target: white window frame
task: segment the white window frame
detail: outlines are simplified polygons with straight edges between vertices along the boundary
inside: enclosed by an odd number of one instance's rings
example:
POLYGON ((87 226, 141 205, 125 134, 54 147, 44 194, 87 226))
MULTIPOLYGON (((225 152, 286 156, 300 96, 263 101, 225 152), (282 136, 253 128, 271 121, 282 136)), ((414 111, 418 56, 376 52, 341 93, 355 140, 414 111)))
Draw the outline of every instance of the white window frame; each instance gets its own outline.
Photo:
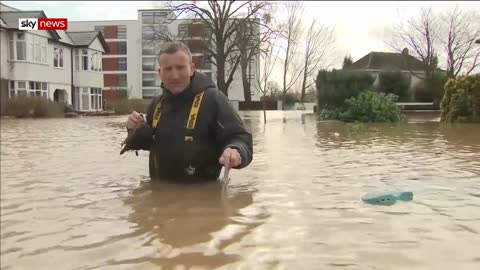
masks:
POLYGON ((83 48, 78 48, 80 49, 75 49, 75 53, 74 60, 75 70, 83 71, 87 71, 102 72, 103 70, 103 63, 102 59, 103 55, 102 52, 94 50, 83 48), (87 59, 87 69, 84 69, 83 61, 82 57, 86 57, 84 58, 87 59), (86 55, 85 53, 86 50, 86 55))
POLYGON ((11 61, 26 62, 40 64, 48 65, 48 39, 45 37, 32 34, 25 32, 9 32, 8 60, 11 61), (18 49, 21 43, 23 45, 24 55, 24 59, 18 59, 18 49), (19 35, 23 35, 23 39, 18 39, 19 35))
POLYGON ((53 54, 53 66, 57 68, 64 68, 63 48, 59 47, 54 47, 53 54), (57 64, 55 64, 55 56, 57 59, 57 64))
POLYGON ((27 62, 28 60, 27 39, 28 35, 24 32, 10 32, 9 34, 8 59, 11 61, 27 62), (18 48, 20 44, 23 44, 24 55, 24 59, 18 59, 18 48), (19 35, 23 35, 23 39, 18 39, 19 35))
POLYGON ((47 82, 35 81, 15 81, 11 80, 8 85, 9 89, 9 97, 20 96, 20 95, 29 96, 40 96, 46 99, 48 99, 49 95, 48 94, 48 84, 47 82), (12 88, 12 84, 13 86, 15 88, 12 88), (19 93, 19 92, 23 92, 24 93, 19 93))
POLYGON ((81 87, 79 88, 80 90, 80 110, 83 111, 89 111, 91 107, 90 102, 90 88, 88 87, 81 87), (85 105, 84 102, 84 97, 86 97, 88 102, 85 105), (84 105, 88 108, 84 109, 84 105))
POLYGON ((75 98, 76 100, 75 105, 77 110, 82 111, 92 111, 103 110, 103 103, 102 88, 88 87, 75 87, 76 96, 75 98), (89 102, 83 102, 87 100, 89 102))
POLYGON ((87 49, 82 48, 80 49, 79 50, 79 59, 78 59, 80 64, 79 66, 79 70, 84 71, 88 71, 90 67, 89 62, 90 57, 89 56, 89 50, 87 49), (86 58, 86 65, 87 69, 84 69, 85 63, 84 65, 84 61, 86 58), (86 54, 85 52, 86 50, 86 54))
POLYGON ((90 88, 90 110, 96 110, 94 111, 101 110, 102 110, 103 101, 102 98, 102 89, 100 88, 90 88))
POLYGON ((48 99, 48 83, 39 81, 28 81, 27 87, 27 91, 29 96, 40 96, 44 98, 48 99))

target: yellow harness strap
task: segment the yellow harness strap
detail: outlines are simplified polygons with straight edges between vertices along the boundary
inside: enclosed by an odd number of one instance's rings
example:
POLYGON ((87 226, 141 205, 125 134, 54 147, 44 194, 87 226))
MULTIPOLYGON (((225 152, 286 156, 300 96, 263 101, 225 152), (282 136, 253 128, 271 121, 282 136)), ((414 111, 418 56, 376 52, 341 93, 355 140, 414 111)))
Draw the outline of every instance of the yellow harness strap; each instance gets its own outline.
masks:
MULTIPOLYGON (((196 125, 197 118, 200 106, 203 98, 204 92, 203 90, 202 92, 196 95, 193 102, 190 113, 188 119, 187 125, 187 129, 194 130, 196 125)), ((189 142, 193 141, 193 136, 185 136, 185 141, 189 142)))
MULTIPOLYGON (((202 92, 197 94, 194 99, 188 119, 187 125, 187 129, 194 130, 196 125, 197 118, 200 106, 203 98, 204 92, 203 90, 202 92)), ((158 123, 161 116, 161 111, 163 100, 163 96, 159 101, 156 106, 152 124, 152 128, 156 129, 158 123)), ((189 142, 193 141, 193 136, 185 136, 185 141, 189 141, 189 142)))
POLYGON ((152 124, 153 129, 156 129, 157 126, 160 118, 161 116, 161 109, 163 101, 163 96, 162 96, 156 106, 154 115, 153 119, 152 124))

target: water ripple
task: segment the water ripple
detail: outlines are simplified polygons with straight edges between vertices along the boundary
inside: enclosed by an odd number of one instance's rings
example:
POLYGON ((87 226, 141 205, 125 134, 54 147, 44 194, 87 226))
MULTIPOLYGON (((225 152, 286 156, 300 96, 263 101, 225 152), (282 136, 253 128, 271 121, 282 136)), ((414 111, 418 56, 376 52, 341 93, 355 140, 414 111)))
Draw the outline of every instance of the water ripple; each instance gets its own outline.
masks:
POLYGON ((140 150, 139 155, 119 156, 120 142, 125 138, 124 117, 82 117, 77 119, 15 120, 1 120, 1 269, 176 269, 357 269, 478 269, 480 236, 480 126, 467 124, 449 125, 417 118, 407 124, 371 124, 372 130, 365 133, 352 133, 349 124, 318 121, 317 117, 296 112, 269 112, 267 125, 263 125, 263 114, 256 112, 241 113, 246 126, 253 134, 255 158, 246 170, 234 171, 226 196, 222 198, 218 184, 188 186, 148 182, 148 153, 140 150), (387 206, 366 205, 360 199, 365 193, 389 190, 408 190, 414 192, 414 200, 387 206))

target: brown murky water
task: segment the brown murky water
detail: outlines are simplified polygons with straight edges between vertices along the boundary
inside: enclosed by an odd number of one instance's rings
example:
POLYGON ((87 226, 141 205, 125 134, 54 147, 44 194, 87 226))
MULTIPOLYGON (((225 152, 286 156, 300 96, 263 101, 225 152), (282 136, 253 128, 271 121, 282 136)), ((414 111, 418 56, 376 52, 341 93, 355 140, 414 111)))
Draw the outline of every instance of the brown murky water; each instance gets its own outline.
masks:
POLYGON ((148 181, 147 152, 119 157, 120 143, 124 138, 123 122, 126 117, 34 120, 1 120, 1 269, 330 269, 480 269, 480 125, 457 124, 445 125, 413 116, 408 124, 379 124, 362 133, 353 133, 349 125, 332 122, 318 122, 314 116, 293 112, 269 112, 269 123, 264 128, 260 112, 243 113, 246 125, 254 134, 254 161, 247 169, 232 172, 227 196, 222 198, 219 184, 195 185, 152 184, 148 181), (406 190, 414 191, 414 200, 389 206, 375 206, 364 204, 360 199, 367 192, 406 190))

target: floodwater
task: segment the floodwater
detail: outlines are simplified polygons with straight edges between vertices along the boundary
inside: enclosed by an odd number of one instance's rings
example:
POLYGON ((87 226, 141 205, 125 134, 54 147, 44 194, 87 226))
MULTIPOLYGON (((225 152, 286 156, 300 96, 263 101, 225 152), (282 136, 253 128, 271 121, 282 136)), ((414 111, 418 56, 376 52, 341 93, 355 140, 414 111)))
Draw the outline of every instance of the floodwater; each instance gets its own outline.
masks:
POLYGON ((241 113, 243 118, 254 139, 254 161, 247 169, 231 171, 231 178, 226 194, 222 194, 220 184, 184 185, 152 183, 148 181, 148 152, 119 156, 120 144, 125 136, 123 125, 125 117, 87 117, 75 119, 20 120, 10 119, 1 121, 1 269, 375 269, 480 269, 480 125, 468 124, 447 125, 438 123, 436 116, 420 117, 411 114, 408 124, 377 124, 357 133, 351 125, 335 122, 319 122, 314 115, 280 111, 268 113, 268 123, 264 127, 262 112, 241 113), (394 190, 413 191, 413 201, 384 206, 366 205, 360 198, 367 193, 394 190))

